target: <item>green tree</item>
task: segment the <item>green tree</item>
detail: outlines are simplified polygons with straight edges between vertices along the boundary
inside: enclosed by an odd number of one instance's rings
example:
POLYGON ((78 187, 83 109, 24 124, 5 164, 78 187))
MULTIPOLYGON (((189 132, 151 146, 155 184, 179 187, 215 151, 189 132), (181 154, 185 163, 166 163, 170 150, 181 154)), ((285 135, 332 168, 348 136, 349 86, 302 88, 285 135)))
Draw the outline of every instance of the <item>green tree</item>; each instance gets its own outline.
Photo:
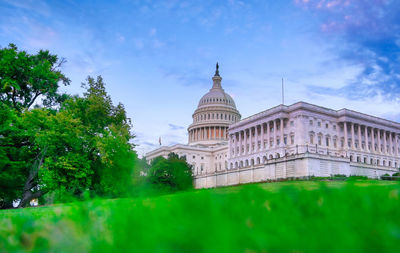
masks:
POLYGON ((0 199, 5 207, 9 207, 17 196, 21 196, 20 207, 26 206, 32 199, 41 197, 48 192, 54 201, 64 201, 69 197, 79 197, 84 191, 94 195, 112 197, 124 195, 133 184, 133 173, 136 157, 134 146, 131 142, 134 136, 130 131, 131 123, 122 104, 114 106, 105 89, 101 76, 96 79, 89 77, 85 86, 87 90, 83 97, 74 96, 66 100, 57 110, 49 108, 38 108, 20 112, 15 109, 4 104, 0 108, 0 114, 5 120, 0 123, 0 182, 1 189, 0 199))
POLYGON ((65 63, 65 59, 60 59, 55 55, 49 53, 49 51, 40 50, 37 54, 29 54, 25 51, 19 51, 15 44, 10 44, 8 47, 0 49, 0 102, 8 105, 20 111, 29 108, 34 105, 38 98, 42 98, 42 102, 44 106, 52 106, 66 99, 66 95, 60 94, 58 89, 60 83, 67 85, 71 82, 59 69, 65 63))
POLYGON ((152 162, 150 170, 149 169, 148 179, 150 183, 158 188, 169 191, 184 190, 189 189, 193 187, 193 181, 192 170, 191 165, 188 164, 185 157, 180 157, 174 153, 170 153, 167 159, 162 157, 158 157, 152 162))
POLYGON ((23 126, 22 119, 15 110, 9 107, 4 104, 0 103, 0 181, 0 208, 11 208, 13 204, 13 201, 21 196, 24 183, 27 176, 26 168, 28 167, 28 162, 31 158, 30 150, 28 148, 29 138, 23 126))

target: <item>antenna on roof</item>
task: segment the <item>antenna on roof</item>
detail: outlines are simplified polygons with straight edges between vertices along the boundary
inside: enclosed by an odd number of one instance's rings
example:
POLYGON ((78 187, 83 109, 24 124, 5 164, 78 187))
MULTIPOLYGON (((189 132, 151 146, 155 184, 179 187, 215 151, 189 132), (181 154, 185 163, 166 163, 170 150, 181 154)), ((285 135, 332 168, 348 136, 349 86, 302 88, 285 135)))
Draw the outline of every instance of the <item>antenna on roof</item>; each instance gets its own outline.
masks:
POLYGON ((284 105, 284 81, 282 77, 282 105, 284 105))

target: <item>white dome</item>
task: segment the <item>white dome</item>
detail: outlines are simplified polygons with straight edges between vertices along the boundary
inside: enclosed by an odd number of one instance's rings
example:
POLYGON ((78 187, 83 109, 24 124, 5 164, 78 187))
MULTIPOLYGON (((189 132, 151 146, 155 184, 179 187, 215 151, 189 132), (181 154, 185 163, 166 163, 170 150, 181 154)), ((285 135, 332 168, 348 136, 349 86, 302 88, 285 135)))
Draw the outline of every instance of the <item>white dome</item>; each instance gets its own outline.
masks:
POLYGON ((210 105, 221 105, 231 107, 236 109, 236 106, 234 101, 230 95, 224 92, 225 91, 222 88, 218 89, 212 89, 201 98, 198 105, 198 108, 210 105))
POLYGON ((204 95, 199 101, 198 106, 193 115, 193 123, 188 127, 189 137, 189 144, 215 145, 221 143, 227 142, 228 138, 227 134, 229 126, 230 125, 240 120, 241 116, 237 109, 234 101, 230 95, 225 92, 221 85, 222 78, 219 76, 218 65, 213 79, 213 85, 209 92, 204 95))

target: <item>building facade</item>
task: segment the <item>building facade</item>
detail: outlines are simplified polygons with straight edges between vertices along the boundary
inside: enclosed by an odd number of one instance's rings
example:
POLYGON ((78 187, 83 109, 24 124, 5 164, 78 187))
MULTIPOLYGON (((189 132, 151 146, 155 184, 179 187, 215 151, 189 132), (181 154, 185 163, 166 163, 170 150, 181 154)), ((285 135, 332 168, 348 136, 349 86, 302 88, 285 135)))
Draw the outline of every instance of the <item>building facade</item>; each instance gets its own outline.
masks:
POLYGON ((346 109, 334 110, 302 102, 296 103, 288 106, 280 105, 241 120, 232 98, 224 92, 221 86, 221 78, 217 70, 213 80, 213 87, 200 101, 198 107, 193 115, 193 123, 188 127, 189 139, 188 145, 179 144, 171 147, 162 147, 147 154, 147 159, 151 160, 160 155, 165 156, 172 152, 186 156, 188 163, 192 164, 196 188, 204 188, 280 179, 287 178, 299 178, 311 176, 352 175, 360 175, 377 178, 385 174, 391 175, 399 171, 400 163, 400 123, 387 120, 346 109))

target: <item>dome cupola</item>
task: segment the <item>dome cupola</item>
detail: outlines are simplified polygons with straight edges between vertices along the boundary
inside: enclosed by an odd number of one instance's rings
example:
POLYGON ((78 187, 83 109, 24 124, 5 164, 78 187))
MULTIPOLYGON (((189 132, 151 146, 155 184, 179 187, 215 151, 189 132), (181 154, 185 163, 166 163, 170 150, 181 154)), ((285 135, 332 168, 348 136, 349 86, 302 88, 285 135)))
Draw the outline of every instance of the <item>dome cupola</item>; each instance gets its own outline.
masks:
POLYGON ((214 145, 228 140, 227 134, 228 126, 240 120, 241 116, 237 109, 234 101, 230 95, 225 92, 221 85, 222 78, 219 74, 219 66, 217 62, 215 74, 212 79, 213 81, 213 86, 200 100, 197 108, 192 116, 193 118, 193 123, 188 127, 189 137, 189 144, 193 144, 214 145))

